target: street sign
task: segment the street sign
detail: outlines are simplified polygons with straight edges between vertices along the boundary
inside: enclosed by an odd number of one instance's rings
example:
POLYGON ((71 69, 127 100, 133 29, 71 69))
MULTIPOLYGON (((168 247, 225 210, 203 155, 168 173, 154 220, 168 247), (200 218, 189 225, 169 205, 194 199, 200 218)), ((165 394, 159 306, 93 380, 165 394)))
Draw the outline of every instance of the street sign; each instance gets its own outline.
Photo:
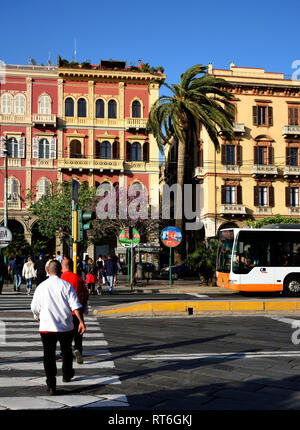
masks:
POLYGON ((140 241, 140 235, 138 231, 134 228, 132 230, 132 240, 130 237, 130 228, 128 227, 124 229, 123 229, 119 235, 119 243, 124 247, 131 248, 137 246, 140 241))
POLYGON ((178 246, 181 243, 182 239, 182 234, 180 230, 176 227, 172 226, 167 226, 169 227, 164 228, 161 233, 161 239, 164 245, 171 248, 178 246))
POLYGON ((12 239, 12 235, 11 231, 7 228, 2 226, 0 226, 0 248, 2 248, 6 247, 11 243, 12 239))

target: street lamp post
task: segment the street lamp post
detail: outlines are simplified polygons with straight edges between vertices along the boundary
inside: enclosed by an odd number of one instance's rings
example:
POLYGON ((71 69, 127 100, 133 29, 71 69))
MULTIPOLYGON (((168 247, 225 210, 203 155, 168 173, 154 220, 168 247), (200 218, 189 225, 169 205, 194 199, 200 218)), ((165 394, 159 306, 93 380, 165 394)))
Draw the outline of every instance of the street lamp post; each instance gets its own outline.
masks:
POLYGON ((4 185, 4 227, 7 227, 8 225, 8 181, 7 162, 7 138, 5 138, 3 142, 3 150, 2 148, 4 159, 5 174, 4 185))

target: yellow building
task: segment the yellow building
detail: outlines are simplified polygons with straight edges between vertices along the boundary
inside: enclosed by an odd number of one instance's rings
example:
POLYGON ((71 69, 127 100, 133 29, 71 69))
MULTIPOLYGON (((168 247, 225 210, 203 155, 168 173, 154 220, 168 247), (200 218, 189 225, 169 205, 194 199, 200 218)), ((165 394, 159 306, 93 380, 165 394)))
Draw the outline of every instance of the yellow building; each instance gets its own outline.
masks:
POLYGON ((229 223, 238 226, 244 225, 247 219, 259 220, 264 217, 279 214, 283 216, 300 217, 299 192, 300 156, 300 80, 285 79, 284 73, 270 73, 261 68, 236 67, 232 62, 229 70, 214 69, 211 63, 208 68, 208 73, 219 78, 223 78, 232 84, 231 91, 235 97, 236 114, 234 126, 235 138, 232 142, 224 141, 220 132, 220 152, 216 152, 213 144, 203 128, 200 133, 200 138, 195 148, 194 166, 194 180, 200 184, 201 210, 200 218, 204 225, 206 237, 214 237, 219 229, 229 223))

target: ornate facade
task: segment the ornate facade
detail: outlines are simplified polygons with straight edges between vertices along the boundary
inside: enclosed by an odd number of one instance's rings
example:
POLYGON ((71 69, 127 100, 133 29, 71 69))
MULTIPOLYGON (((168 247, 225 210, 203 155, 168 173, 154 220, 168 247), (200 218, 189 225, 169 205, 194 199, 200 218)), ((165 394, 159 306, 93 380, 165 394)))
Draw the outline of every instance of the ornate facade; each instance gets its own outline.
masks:
MULTIPOLYGON (((126 68, 125 63, 116 69, 113 62, 106 62, 104 67, 81 68, 33 66, 6 66, 5 80, 0 85, 0 132, 1 142, 0 171, 0 223, 3 218, 4 198, 4 176, 3 137, 8 138, 8 214, 9 222, 13 230, 13 220, 20 224, 29 243, 32 239, 32 233, 35 220, 29 216, 26 206, 26 191, 35 188, 39 199, 52 182, 76 178, 96 187, 104 182, 126 186, 137 181, 143 184, 148 190, 152 204, 158 203, 158 195, 151 192, 151 187, 159 183, 159 151, 155 140, 146 128, 149 109, 151 105, 158 97, 160 83, 149 84, 154 74, 126 68)), ((159 73, 155 77, 163 82, 166 76, 159 73)))

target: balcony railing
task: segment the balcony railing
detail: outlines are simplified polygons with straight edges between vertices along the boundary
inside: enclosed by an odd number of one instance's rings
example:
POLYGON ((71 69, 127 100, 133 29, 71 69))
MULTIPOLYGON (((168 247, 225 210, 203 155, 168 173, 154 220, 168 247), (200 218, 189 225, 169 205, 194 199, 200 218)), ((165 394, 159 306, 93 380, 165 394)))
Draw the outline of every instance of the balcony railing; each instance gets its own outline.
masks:
POLYGON ((272 215, 272 207, 266 206, 259 206, 257 207, 256 208, 256 214, 271 215, 272 215))
POLYGON ((113 170, 124 171, 123 160, 105 159, 100 159, 78 158, 58 158, 58 169, 66 169, 70 170, 77 169, 81 170, 85 169, 89 169, 90 171, 97 170, 106 170, 115 171, 113 170))
POLYGON ((147 118, 126 118, 125 123, 125 128, 128 129, 146 129, 147 123, 147 118))
POLYGON ((247 213, 246 206, 241 204, 223 204, 220 206, 220 210, 219 213, 225 215, 246 215, 247 213))
POLYGON ((196 168, 195 166, 194 173, 194 178, 199 179, 203 178, 207 172, 207 169, 203 167, 197 166, 196 168))
POLYGON ((224 165, 224 173, 233 174, 239 174, 240 172, 240 166, 238 165, 224 165))
POLYGON ((289 126, 284 126, 283 129, 282 133, 284 137, 289 137, 289 138, 293 137, 296 138, 300 137, 300 126, 296 125, 287 125, 289 126))
POLYGON ((278 173, 278 167, 274 165, 253 165, 252 170, 252 175, 253 177, 261 175, 265 176, 270 175, 277 175, 278 173))
POLYGON ((52 114, 34 114, 33 113, 32 118, 33 125, 37 124, 50 125, 56 125, 56 115, 52 114))
POLYGON ((0 122, 5 123, 29 123, 31 122, 31 118, 25 115, 6 114, 0 114, 0 122))
POLYGON ((245 124, 243 123, 238 123, 234 122, 233 125, 233 129, 235 133, 239 133, 244 134, 245 132, 245 124))
POLYGON ((300 174, 300 166, 285 166, 284 169, 283 173, 284 177, 293 176, 299 176, 300 174))
POLYGON ((300 213, 300 207, 298 206, 290 206, 288 209, 289 215, 296 215, 294 214, 299 215, 300 213))

